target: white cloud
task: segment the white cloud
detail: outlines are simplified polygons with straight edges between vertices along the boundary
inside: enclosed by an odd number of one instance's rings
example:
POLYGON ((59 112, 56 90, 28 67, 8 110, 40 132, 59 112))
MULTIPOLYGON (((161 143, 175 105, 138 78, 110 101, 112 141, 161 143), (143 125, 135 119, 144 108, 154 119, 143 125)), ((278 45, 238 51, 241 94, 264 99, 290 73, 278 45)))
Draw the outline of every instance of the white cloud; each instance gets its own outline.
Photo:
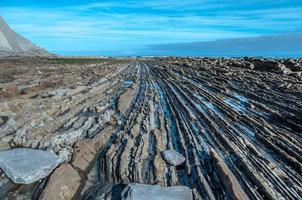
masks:
POLYGON ((101 3, 94 3, 82 5, 66 6, 54 8, 39 8, 5 7, 0 7, 0 13, 17 32, 47 48, 53 50, 63 49, 68 50, 72 50, 80 44, 83 48, 96 50, 99 48, 116 48, 128 46, 142 46, 152 44, 182 42, 207 41, 224 38, 247 37, 284 32, 288 32, 296 30, 302 30, 302 7, 249 9, 235 10, 219 9, 237 6, 232 1, 226 0, 224 4, 220 0, 212 1, 207 0, 205 1, 191 0, 183 1, 171 1, 173 0, 161 1, 132 1, 101 3), (154 12, 154 10, 162 10, 161 13, 154 12), (125 12, 131 8, 131 12, 125 12))

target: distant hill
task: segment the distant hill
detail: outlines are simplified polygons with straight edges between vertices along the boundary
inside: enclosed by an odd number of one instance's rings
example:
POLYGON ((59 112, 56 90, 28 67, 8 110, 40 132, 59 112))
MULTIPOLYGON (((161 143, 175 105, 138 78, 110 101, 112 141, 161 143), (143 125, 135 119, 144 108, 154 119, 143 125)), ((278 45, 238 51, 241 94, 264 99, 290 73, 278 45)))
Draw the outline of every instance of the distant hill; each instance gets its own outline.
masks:
POLYGON ((51 54, 44 49, 34 44, 30 41, 16 33, 16 32, 12 30, 2 17, 0 15, 0 57, 11 56, 49 56, 53 55, 51 54))
POLYGON ((269 36, 253 37, 245 38, 223 39, 214 41, 204 42, 182 43, 161 44, 157 45, 150 46, 146 51, 147 54, 157 55, 161 55, 190 56, 255 56, 278 57, 302 57, 302 33, 289 33, 287 34, 273 35, 269 36))

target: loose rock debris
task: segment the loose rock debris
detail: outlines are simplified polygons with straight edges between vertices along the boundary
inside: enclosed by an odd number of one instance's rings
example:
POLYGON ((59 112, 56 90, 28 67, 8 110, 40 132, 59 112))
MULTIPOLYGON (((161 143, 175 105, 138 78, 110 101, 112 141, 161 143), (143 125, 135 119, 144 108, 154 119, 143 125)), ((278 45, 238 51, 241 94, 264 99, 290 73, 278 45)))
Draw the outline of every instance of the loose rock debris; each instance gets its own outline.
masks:
MULTIPOLYGON (((51 152, 57 155, 60 165, 49 174, 30 181, 17 182, 2 169, 0 180, 0 199, 67 199, 128 198, 125 188, 136 191, 135 185, 142 184, 146 187, 165 188, 169 191, 169 186, 183 186, 191 192, 193 199, 302 199, 302 150, 301 146, 302 120, 302 95, 301 60, 296 59, 278 60, 247 58, 238 59, 226 58, 168 58, 114 59, 38 58, 34 59, 16 58, 7 59, 0 63, 0 68, 6 69, 10 65, 10 74, 1 77, 0 88, 0 156, 10 149, 27 148, 51 152), (167 150, 176 154, 167 160, 162 156, 167 150), (174 164, 173 159, 181 161, 174 164)), ((12 167, 19 168, 17 161, 12 167)))

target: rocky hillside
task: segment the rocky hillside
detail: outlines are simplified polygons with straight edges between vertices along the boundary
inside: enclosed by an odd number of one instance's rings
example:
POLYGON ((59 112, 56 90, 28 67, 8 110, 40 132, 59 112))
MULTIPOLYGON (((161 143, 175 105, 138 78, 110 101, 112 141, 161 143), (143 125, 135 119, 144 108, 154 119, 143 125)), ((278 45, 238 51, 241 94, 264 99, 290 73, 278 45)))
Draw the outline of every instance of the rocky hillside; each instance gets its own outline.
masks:
POLYGON ((51 54, 44 49, 40 47, 37 46, 30 41, 21 36, 11 29, 1 16, 0 17, 0 57, 13 56, 50 56, 51 54))

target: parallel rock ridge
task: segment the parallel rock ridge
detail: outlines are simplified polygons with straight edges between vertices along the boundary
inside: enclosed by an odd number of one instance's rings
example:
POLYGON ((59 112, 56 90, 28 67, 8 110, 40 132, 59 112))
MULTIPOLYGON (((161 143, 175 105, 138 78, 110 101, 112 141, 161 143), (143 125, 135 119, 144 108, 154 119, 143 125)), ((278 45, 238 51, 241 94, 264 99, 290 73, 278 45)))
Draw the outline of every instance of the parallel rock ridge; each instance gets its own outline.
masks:
MULTIPOLYGON (((0 84, 0 154, 14 148, 28 148, 51 152, 57 155, 60 165, 43 178, 31 180, 31 184, 16 184, 7 172, 0 173, 0 199, 115 199, 160 198, 165 196, 169 199, 183 198, 188 199, 302 199, 302 137, 302 94, 301 59, 211 58, 187 58, 167 57, 163 58, 116 59, 108 58, 38 58, 6 59, 0 63, 0 74, 2 78, 0 84), (4 71, 8 65, 13 71, 4 71)), ((12 167, 19 168, 18 162, 13 162, 12 167)), ((38 164, 39 156, 32 158, 38 164)), ((41 165, 37 164, 34 169, 39 170, 41 165)))
POLYGON ((51 54, 46 51, 46 50, 42 48, 37 46, 28 40, 18 34, 11 29, 1 16, 0 17, 0 57, 13 56, 51 56, 51 54))

